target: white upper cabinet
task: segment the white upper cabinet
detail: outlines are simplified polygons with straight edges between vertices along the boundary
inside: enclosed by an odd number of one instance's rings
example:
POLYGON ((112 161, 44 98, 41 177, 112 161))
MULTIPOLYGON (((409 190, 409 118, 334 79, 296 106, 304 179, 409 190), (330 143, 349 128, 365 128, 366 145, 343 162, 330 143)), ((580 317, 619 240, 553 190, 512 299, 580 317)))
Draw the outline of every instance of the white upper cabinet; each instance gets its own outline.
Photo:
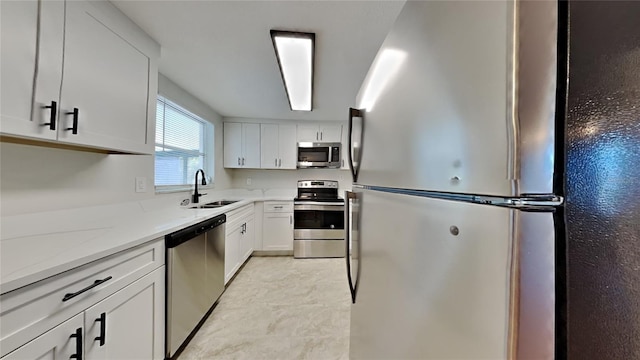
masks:
POLYGON ((320 142, 341 142, 342 136, 342 125, 320 125, 319 129, 320 135, 320 142))
POLYGON ((270 169, 278 169, 279 148, 279 125, 275 124, 261 124, 261 168, 270 169))
POLYGON ((224 167, 229 168, 241 168, 242 166, 242 125, 241 123, 223 123, 224 138, 223 141, 224 163, 224 167))
POLYGON ((14 2, 2 2, 2 134, 14 136, 52 140, 85 147, 132 153, 154 153, 155 104, 157 87, 157 60, 160 47, 108 1, 42 1, 40 13, 40 37, 37 41, 38 12, 37 1, 27 0, 14 2))
POLYGON ((297 125, 297 142, 318 142, 320 138, 319 133, 319 125, 297 125))
POLYGON ((297 169, 297 154, 296 131, 296 125, 279 125, 279 149, 280 159, 279 164, 281 169, 297 169))
POLYGON ((0 130, 5 134, 52 140, 57 139, 57 108, 60 100, 59 92, 62 75, 64 12, 64 3, 60 1, 45 1, 41 3, 40 16, 41 28, 39 46, 39 59, 36 55, 36 47, 38 12, 38 0, 26 0, 22 1, 0 1, 0 50, 1 54, 0 101, 0 130), (37 61, 38 65, 37 76, 33 76, 37 61), (32 95, 34 102, 32 115, 32 95), (49 124, 53 118, 53 125, 49 124), (34 84, 36 90, 34 95, 34 84))
POLYGON ((303 125, 297 125, 297 142, 340 142, 342 137, 342 125, 326 125, 308 124, 303 125))
POLYGON ((242 123, 234 123, 226 122, 224 125, 224 167, 229 168, 260 168, 261 157, 260 124, 242 123))
POLYGON ((243 167, 248 168, 260 168, 260 124, 243 124, 243 167))
POLYGON ((149 88, 150 58, 126 40, 127 34, 119 30, 112 20, 88 1, 68 1, 66 7, 67 11, 64 50, 64 80, 62 84, 60 115, 60 138, 66 142, 99 147, 131 150, 135 152, 145 152, 147 141, 146 137, 149 88), (74 120, 74 108, 78 108, 77 121, 74 120), (73 134, 74 122, 78 134, 73 134))
POLYGON ((296 169, 296 125, 290 125, 266 124, 261 124, 261 168, 270 169, 296 169))

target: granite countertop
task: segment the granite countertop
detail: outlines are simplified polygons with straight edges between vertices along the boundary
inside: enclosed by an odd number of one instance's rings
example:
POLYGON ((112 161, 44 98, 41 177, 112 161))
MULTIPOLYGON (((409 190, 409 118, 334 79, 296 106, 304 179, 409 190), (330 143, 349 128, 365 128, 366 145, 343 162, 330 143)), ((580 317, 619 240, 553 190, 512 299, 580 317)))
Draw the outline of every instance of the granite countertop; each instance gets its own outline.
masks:
POLYGON ((150 200, 94 207, 27 214, 1 218, 2 232, 0 236, 0 293, 5 293, 99 259, 153 240, 163 237, 167 234, 257 201, 281 200, 291 201, 295 196, 295 190, 282 190, 230 190, 215 192, 201 198, 200 203, 221 200, 240 200, 237 202, 217 209, 193 209, 179 205, 181 199, 185 198, 184 194, 159 196, 150 200))

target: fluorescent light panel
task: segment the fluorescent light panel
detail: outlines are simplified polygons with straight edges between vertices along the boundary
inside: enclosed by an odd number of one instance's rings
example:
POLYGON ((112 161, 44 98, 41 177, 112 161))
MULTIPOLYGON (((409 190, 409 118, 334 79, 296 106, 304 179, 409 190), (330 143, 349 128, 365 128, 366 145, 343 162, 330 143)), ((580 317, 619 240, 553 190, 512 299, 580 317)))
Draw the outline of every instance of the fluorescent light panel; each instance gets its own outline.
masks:
POLYGON ((312 106, 313 71, 315 34, 311 33, 288 32, 284 31, 271 30, 271 35, 290 106, 291 110, 306 111, 312 111, 312 106))

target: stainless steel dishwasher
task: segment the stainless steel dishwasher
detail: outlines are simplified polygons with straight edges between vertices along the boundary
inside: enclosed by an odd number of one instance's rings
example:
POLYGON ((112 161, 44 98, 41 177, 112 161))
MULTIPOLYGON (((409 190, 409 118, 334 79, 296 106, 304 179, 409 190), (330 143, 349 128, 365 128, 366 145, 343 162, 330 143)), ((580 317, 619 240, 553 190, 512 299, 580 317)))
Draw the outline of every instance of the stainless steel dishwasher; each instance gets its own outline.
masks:
POLYGON ((167 288, 166 315, 166 358, 172 358, 183 349, 208 315, 224 290, 224 279, 225 229, 226 215, 221 215, 165 236, 167 252, 166 254, 168 267, 166 275, 167 288))

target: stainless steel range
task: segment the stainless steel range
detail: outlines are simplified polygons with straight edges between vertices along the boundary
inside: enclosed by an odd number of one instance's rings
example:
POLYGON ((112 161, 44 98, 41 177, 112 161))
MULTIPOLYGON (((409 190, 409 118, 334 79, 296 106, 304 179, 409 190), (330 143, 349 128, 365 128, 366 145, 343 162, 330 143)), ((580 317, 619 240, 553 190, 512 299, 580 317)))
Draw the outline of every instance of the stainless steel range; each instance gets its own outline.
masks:
POLYGON ((302 180, 297 183, 298 195, 294 200, 294 258, 312 258, 345 257, 344 199, 338 197, 338 182, 325 180, 302 180))

